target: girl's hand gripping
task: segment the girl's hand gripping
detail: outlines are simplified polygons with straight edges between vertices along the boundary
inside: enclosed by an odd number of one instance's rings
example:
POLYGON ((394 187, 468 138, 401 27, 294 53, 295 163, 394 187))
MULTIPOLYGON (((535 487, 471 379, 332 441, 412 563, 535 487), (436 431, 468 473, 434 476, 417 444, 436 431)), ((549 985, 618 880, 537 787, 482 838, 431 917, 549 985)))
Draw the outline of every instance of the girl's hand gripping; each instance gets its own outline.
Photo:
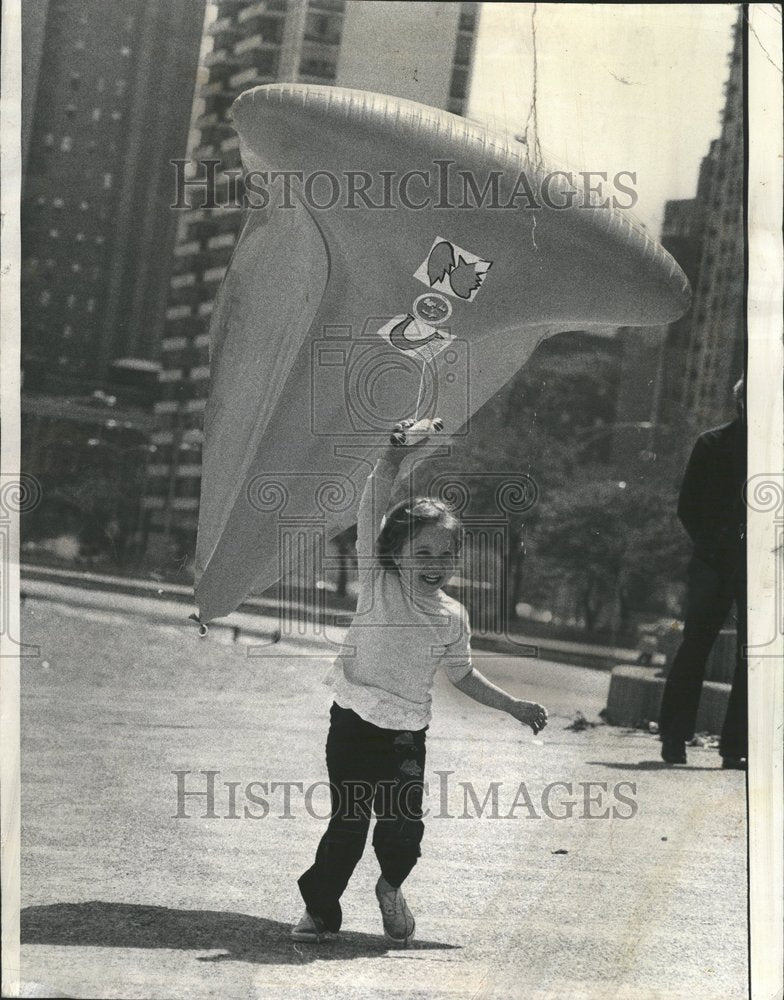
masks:
POLYGON ((520 700, 516 701, 509 714, 522 723, 530 727, 536 736, 546 725, 549 716, 545 707, 537 703, 520 700))

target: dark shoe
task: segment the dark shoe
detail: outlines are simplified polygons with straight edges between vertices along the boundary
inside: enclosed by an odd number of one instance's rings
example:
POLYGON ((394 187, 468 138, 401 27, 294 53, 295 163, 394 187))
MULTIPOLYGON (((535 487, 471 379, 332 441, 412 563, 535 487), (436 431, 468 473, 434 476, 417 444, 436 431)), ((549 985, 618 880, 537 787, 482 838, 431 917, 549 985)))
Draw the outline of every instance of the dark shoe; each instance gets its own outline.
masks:
POLYGON ((687 760, 684 740, 670 739, 662 739, 661 756, 664 761, 669 764, 686 764, 687 760))
POLYGON ((745 771, 747 770, 747 758, 743 757, 722 756, 722 769, 729 769, 745 771))

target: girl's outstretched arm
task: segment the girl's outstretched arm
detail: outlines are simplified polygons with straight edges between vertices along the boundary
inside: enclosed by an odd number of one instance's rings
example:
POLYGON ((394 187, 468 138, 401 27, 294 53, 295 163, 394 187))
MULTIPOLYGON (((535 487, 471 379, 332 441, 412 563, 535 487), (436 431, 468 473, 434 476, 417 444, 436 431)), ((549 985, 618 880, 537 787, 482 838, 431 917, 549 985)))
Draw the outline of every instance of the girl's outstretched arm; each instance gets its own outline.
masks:
POLYGON ((474 668, 469 673, 460 680, 453 682, 454 686, 469 697, 481 704, 507 713, 532 729, 535 735, 547 725, 548 712, 542 705, 514 698, 504 690, 493 684, 474 668))

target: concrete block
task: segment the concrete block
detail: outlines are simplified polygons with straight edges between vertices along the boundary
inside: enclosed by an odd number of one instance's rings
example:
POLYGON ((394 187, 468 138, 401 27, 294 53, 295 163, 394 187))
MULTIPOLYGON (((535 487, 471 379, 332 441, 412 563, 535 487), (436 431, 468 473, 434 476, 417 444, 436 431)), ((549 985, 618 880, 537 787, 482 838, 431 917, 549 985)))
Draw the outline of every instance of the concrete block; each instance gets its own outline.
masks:
MULTIPOLYGON (((606 713, 607 722, 612 725, 634 727, 647 726, 648 721, 657 721, 665 680, 656 668, 633 665, 622 665, 612 669, 606 713)), ((706 681, 703 686, 695 731, 717 734, 721 732, 729 697, 730 685, 714 681, 706 681)))

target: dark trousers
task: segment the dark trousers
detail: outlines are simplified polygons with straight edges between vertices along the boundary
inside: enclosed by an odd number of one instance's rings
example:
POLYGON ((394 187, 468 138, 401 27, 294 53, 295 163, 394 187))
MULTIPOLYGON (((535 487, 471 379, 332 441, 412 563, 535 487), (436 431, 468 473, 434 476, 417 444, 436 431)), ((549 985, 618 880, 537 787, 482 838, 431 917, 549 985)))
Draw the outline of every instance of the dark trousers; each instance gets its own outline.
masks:
POLYGON ((426 730, 400 731, 376 727, 352 711, 333 703, 326 747, 326 757, 331 793, 331 817, 327 830, 319 843, 314 864, 299 878, 298 883, 307 909, 312 915, 321 917, 329 930, 336 931, 341 927, 342 913, 339 901, 364 850, 372 812, 377 816, 372 842, 383 876, 392 887, 399 887, 416 864, 423 834, 422 809, 426 730))
POLYGON ((746 757, 748 749, 747 694, 747 659, 742 652, 747 641, 746 628, 747 618, 745 564, 736 570, 722 571, 694 556, 689 564, 683 640, 673 661, 664 690, 659 719, 659 729, 663 739, 687 741, 694 737, 695 724, 708 656, 733 604, 736 608, 737 622, 736 668, 720 742, 720 754, 726 757, 746 757))

